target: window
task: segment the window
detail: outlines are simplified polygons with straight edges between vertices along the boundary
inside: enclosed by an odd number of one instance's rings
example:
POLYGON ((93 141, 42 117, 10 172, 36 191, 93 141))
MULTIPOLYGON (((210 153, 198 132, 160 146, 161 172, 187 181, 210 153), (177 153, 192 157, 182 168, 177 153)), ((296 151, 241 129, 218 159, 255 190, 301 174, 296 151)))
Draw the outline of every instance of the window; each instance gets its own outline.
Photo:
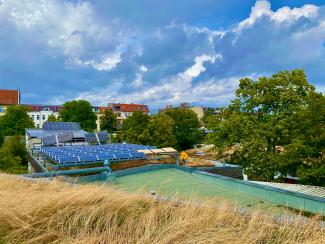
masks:
POLYGON ((41 119, 40 118, 40 115, 37 115, 37 120, 41 119))
POLYGON ((46 116, 44 115, 42 115, 42 120, 45 120, 46 118, 46 116))
POLYGON ((36 124, 36 128, 39 128, 39 124, 36 124))

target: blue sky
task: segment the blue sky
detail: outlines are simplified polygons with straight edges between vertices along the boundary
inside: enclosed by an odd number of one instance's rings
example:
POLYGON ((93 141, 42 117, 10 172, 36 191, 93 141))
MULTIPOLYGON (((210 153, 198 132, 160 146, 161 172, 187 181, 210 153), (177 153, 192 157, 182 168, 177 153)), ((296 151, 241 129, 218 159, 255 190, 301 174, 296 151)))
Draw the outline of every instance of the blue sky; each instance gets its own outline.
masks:
POLYGON ((94 0, 90 1, 74 0, 67 1, 43 0, 0 0, 0 88, 22 90, 22 103, 59 104, 72 99, 87 99, 94 105, 106 105, 110 102, 145 103, 155 110, 166 105, 188 102, 194 105, 217 106, 228 104, 232 98, 240 78, 266 76, 281 70, 300 68, 305 70, 309 80, 320 91, 325 92, 325 3, 321 1, 283 0, 267 1, 239 0, 188 0, 184 1, 158 0, 94 0))

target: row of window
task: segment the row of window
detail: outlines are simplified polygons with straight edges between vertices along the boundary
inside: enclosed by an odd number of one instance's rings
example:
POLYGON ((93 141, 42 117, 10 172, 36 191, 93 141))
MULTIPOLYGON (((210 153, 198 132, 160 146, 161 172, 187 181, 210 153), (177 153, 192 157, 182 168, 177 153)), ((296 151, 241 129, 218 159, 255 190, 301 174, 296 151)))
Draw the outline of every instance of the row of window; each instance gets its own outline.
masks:
MULTIPOLYGON (((29 116, 34 120, 36 119, 36 121, 39 121, 40 119, 40 115, 36 115, 36 116, 32 114, 32 115, 29 116)), ((48 116, 46 115, 42 115, 42 121, 45 121, 46 120, 47 122, 48 116)))

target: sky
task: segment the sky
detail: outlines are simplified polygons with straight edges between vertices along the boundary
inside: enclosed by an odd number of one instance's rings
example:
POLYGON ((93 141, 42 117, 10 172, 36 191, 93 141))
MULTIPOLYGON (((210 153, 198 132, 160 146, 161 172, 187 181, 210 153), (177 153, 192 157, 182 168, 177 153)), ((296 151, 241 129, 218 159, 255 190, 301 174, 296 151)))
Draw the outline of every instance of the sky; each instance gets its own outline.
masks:
POLYGON ((112 102, 148 104, 153 111, 168 105, 176 105, 182 102, 198 105, 215 107, 227 105, 233 97, 240 79, 244 77, 255 79, 261 76, 269 76, 281 70, 304 69, 310 82, 321 92, 325 92, 325 1, 281 0, 178 0, 94 0, 90 1, 76 0, 0 0, 0 89, 20 89, 22 96, 22 104, 53 104, 58 105, 73 99, 86 99, 96 106, 104 106, 112 102))

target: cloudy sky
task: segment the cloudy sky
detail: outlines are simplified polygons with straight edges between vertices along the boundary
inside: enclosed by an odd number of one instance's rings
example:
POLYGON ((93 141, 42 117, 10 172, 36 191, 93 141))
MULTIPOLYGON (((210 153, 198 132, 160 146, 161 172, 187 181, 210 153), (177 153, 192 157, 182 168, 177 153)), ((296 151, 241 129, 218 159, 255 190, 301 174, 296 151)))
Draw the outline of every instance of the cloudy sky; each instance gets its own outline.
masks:
POLYGON ((0 0, 0 88, 22 90, 22 103, 59 104, 72 99, 87 99, 94 105, 105 105, 110 102, 146 103, 154 110, 165 105, 189 102, 194 105, 220 106, 229 103, 241 77, 251 77, 266 76, 284 69, 302 68, 306 71, 309 81, 316 86, 319 91, 325 92, 325 1, 281 0, 243 0, 163 0, 94 0, 90 1, 76 0, 0 0))

